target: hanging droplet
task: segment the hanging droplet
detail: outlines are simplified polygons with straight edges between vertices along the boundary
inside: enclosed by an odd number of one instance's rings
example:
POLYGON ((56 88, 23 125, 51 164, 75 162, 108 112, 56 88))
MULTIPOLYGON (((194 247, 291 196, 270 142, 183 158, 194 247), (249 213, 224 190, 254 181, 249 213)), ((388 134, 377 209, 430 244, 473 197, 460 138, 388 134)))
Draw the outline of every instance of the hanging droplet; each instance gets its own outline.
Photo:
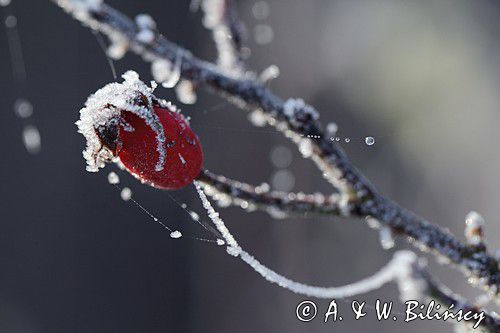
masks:
POLYGON ((124 187, 121 192, 120 195, 123 201, 128 201, 130 200, 132 196, 132 192, 130 188, 126 187, 124 187))
POLYGON ((14 104, 14 110, 17 116, 24 119, 29 118, 33 113, 33 105, 27 100, 23 98, 19 98, 21 99, 16 100, 14 104))
POLYGON ((119 184, 120 182, 119 176, 114 172, 110 172, 108 175, 108 183, 114 185, 119 184))
POLYGON ((177 231, 174 231, 170 233, 170 237, 174 239, 178 239, 182 237, 182 233, 180 231, 176 230, 177 231))
POLYGON ((369 146, 371 146, 375 144, 375 139, 372 137, 370 136, 365 138, 365 143, 369 146))
POLYGON ((41 138, 39 130, 34 126, 28 125, 26 126, 25 126, 22 133, 23 141, 24 144, 27 150, 30 154, 36 154, 40 151, 41 147, 41 138))

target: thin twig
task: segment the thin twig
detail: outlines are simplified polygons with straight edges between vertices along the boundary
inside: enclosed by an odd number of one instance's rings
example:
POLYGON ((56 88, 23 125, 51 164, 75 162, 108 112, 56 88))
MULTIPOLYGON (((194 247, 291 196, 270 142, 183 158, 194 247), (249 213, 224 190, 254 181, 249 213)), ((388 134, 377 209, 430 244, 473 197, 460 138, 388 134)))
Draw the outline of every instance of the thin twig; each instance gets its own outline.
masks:
POLYGON ((436 300, 444 306, 455 312, 461 310, 465 313, 469 311, 476 320, 457 324, 482 327, 485 331, 495 333, 500 327, 500 319, 488 313, 484 310, 473 307, 465 300, 457 295, 453 295, 447 288, 433 279, 425 270, 425 264, 411 251, 399 251, 395 253, 391 261, 371 276, 347 285, 336 287, 321 287, 306 284, 292 280, 274 271, 263 264, 242 248, 226 226, 220 215, 212 206, 199 182, 195 182, 197 191, 209 217, 226 242, 226 249, 229 254, 240 259, 250 266, 265 279, 295 293, 307 296, 328 299, 343 298, 355 296, 375 290, 392 281, 397 283, 402 303, 416 300, 421 301, 427 298, 436 300))
POLYGON ((121 13, 105 4, 101 4, 97 1, 52 0, 83 23, 111 37, 117 35, 129 41, 132 50, 148 61, 165 60, 174 63, 180 61, 180 76, 200 86, 214 90, 226 96, 228 100, 248 110, 261 109, 269 118, 269 123, 285 133, 297 143, 310 145, 308 156, 316 163, 326 177, 340 192, 356 202, 355 215, 375 218, 382 224, 391 228, 395 232, 406 236, 421 247, 428 248, 445 257, 465 271, 471 273, 495 293, 500 289, 500 271, 498 261, 483 248, 473 248, 461 242, 449 233, 407 210, 380 194, 375 188, 350 162, 341 148, 325 136, 314 109, 300 100, 291 100, 285 101, 273 93, 256 80, 245 78, 235 79, 223 73, 214 65, 196 58, 185 50, 158 33, 151 39, 137 38, 139 29, 133 21, 121 13))
POLYGON ((263 184, 259 186, 255 186, 234 180, 218 175, 204 169, 197 179, 207 194, 218 201, 221 206, 230 205, 239 206, 245 209, 258 209, 263 210, 274 216, 287 216, 291 214, 321 214, 326 215, 341 216, 346 209, 341 206, 347 204, 342 201, 342 197, 337 194, 326 196, 320 193, 310 194, 275 191, 270 191, 269 185, 263 184))
POLYGON ((212 31, 213 38, 218 52, 218 58, 217 65, 229 75, 236 76, 242 75, 244 71, 243 40, 244 27, 238 18, 234 0, 202 0, 201 5, 205 15, 203 21, 205 26, 212 31))

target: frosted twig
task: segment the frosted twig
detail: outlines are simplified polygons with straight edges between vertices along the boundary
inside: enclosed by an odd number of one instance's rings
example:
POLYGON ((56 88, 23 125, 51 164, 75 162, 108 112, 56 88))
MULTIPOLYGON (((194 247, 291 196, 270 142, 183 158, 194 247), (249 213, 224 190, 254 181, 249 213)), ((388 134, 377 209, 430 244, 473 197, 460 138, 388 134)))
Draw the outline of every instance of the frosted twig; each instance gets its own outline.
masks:
POLYGON ((260 186, 255 186, 245 183, 229 179, 223 176, 217 175, 205 169, 197 178, 207 194, 218 201, 222 205, 234 205, 249 209, 255 208, 264 210, 273 215, 279 212, 285 214, 302 214, 307 213, 340 216, 344 210, 341 206, 342 203, 338 194, 333 194, 328 196, 318 193, 314 194, 294 193, 275 191, 270 191, 269 187, 266 183, 260 186))
MULTIPOLYGON (((294 281, 272 270, 264 265, 240 246, 206 196, 197 180, 195 185, 203 205, 212 221, 226 242, 227 246, 227 252, 234 257, 238 257, 268 281, 293 292, 301 295, 326 299, 345 298, 354 296, 376 290, 390 282, 395 281, 399 287, 401 301, 430 298, 435 299, 446 306, 453 306, 456 310, 461 309, 478 314, 480 310, 471 306, 464 300, 455 296, 441 285, 433 281, 424 268, 423 264, 412 251, 399 251, 395 253, 393 259, 378 271, 369 277, 350 284, 338 287, 324 287, 314 286, 294 281)), ((489 332, 495 332, 500 326, 500 320, 485 312, 485 319, 478 324, 489 332)))
POLYGON ((211 29, 218 53, 218 66, 230 75, 237 76, 242 74, 244 70, 243 47, 243 36, 244 28, 242 24, 239 20, 235 6, 234 0, 202 0, 201 4, 204 14, 204 18, 203 22, 206 28, 211 29))
POLYGON ((380 194, 376 189, 348 159, 339 145, 332 141, 324 134, 317 114, 312 107, 297 100, 290 100, 286 102, 256 80, 251 78, 234 78, 224 73, 214 65, 196 58, 187 51, 156 32, 153 38, 147 40, 138 38, 139 27, 131 19, 109 6, 98 1, 68 0, 52 0, 84 24, 109 36, 118 35, 129 41, 132 51, 142 56, 146 61, 165 60, 173 63, 178 55, 182 54, 180 74, 182 78, 192 81, 197 85, 216 91, 227 97, 230 102, 248 110, 260 109, 269 117, 269 123, 297 142, 306 138, 310 140, 312 151, 309 157, 315 162, 329 181, 356 203, 354 216, 374 217, 382 224, 391 228, 394 232, 405 236, 420 247, 433 250, 475 277, 496 293, 500 290, 500 270, 498 261, 484 249, 471 247, 435 225, 407 210, 380 194))

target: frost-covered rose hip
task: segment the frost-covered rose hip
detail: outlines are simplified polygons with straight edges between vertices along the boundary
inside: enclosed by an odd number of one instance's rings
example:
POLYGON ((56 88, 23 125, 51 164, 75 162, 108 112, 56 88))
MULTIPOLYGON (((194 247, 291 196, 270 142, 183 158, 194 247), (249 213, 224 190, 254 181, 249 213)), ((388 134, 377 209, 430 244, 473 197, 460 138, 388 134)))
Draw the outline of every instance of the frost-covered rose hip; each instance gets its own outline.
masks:
POLYGON ((76 122, 80 133, 84 135, 87 140, 87 146, 83 154, 87 162, 87 170, 94 172, 103 167, 106 162, 115 161, 121 163, 130 173, 143 182, 155 187, 165 189, 179 189, 191 183, 200 173, 203 159, 202 149, 199 140, 189 126, 188 122, 175 106, 168 102, 158 99, 152 94, 154 87, 150 88, 143 83, 135 72, 129 71, 122 76, 126 80, 122 83, 111 83, 99 90, 87 100, 85 107, 80 112, 80 120, 76 122))

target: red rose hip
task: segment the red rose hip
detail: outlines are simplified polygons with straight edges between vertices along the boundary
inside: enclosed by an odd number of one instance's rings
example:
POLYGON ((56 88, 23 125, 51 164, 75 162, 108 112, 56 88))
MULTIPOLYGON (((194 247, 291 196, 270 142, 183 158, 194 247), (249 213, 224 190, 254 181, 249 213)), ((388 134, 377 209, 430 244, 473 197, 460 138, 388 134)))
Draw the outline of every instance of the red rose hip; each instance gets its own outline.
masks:
POLYGON ((122 76, 126 80, 122 83, 111 83, 99 90, 87 100, 85 107, 80 112, 80 120, 76 123, 79 130, 87 139, 87 147, 83 154, 87 162, 87 170, 95 172, 107 162, 114 161, 121 163, 128 171, 142 182, 161 189, 179 189, 191 183, 200 173, 203 159, 202 149, 199 140, 182 114, 178 112, 175 106, 163 100, 157 99, 152 93, 155 87, 149 88, 143 83, 135 72, 129 71, 122 76))

